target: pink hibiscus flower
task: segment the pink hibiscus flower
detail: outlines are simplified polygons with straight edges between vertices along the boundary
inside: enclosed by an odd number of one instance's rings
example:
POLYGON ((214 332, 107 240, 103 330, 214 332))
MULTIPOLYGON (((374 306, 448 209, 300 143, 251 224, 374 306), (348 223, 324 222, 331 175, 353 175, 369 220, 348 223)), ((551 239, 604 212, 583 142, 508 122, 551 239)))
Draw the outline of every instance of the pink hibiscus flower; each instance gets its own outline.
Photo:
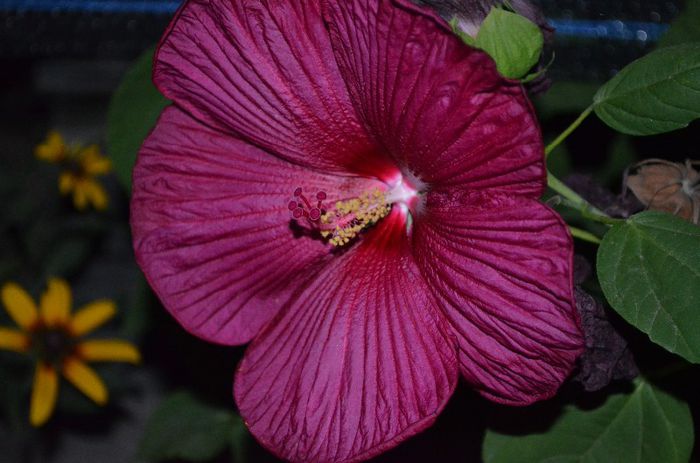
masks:
POLYGON ((190 0, 180 10, 159 46, 155 62, 154 83, 175 104, 165 110, 142 148, 135 168, 131 218, 137 259, 164 305, 188 331, 208 341, 231 345, 252 342, 237 369, 233 396, 254 437, 278 456, 293 461, 343 462, 362 460, 382 452, 432 424, 454 390, 459 374, 485 397, 504 404, 523 405, 552 396, 570 371, 583 343, 572 297, 571 268, 572 242, 561 218, 538 201, 544 187, 543 147, 536 119, 520 85, 500 78, 490 57, 463 45, 439 17, 405 0, 190 0))

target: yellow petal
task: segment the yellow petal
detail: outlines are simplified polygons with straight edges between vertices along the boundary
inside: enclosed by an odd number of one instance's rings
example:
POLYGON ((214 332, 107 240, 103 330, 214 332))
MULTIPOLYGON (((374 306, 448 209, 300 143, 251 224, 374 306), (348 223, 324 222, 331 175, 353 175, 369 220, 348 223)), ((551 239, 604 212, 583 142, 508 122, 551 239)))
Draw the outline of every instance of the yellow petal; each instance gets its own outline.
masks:
POLYGON ((89 179, 91 180, 84 180, 83 186, 88 202, 92 203, 93 207, 97 210, 106 210, 108 203, 108 197, 106 192, 102 186, 96 181, 89 179))
POLYGON ((90 175, 102 175, 110 172, 112 167, 110 159, 102 155, 97 145, 91 145, 82 150, 80 157, 81 157, 81 165, 84 171, 90 175))
POLYGON ((9 282, 4 284, 0 293, 0 297, 8 313, 18 326, 26 330, 31 328, 38 320, 38 312, 35 303, 29 294, 17 284, 12 282, 9 282))
POLYGON ((39 362, 36 369, 32 393, 30 403, 30 423, 36 427, 43 425, 51 416, 55 407, 58 389, 58 376, 56 370, 51 366, 43 362, 39 362))
POLYGON ((126 341, 114 340, 89 340, 81 343, 76 346, 76 354, 83 359, 87 361, 107 361, 139 363, 141 359, 138 349, 132 344, 126 341))
POLYGON ((110 159, 103 157, 99 157, 101 158, 94 159, 85 167, 86 173, 93 175, 103 175, 109 173, 112 169, 112 165, 110 159))
POLYGON ((71 290, 67 282, 61 279, 55 278, 51 278, 48 283, 47 289, 42 295, 40 303, 42 320, 46 326, 53 327, 67 324, 70 318, 70 310, 72 302, 71 290))
POLYGON ((116 305, 113 301, 107 300, 98 300, 84 306, 77 311, 69 323, 69 329, 74 336, 78 337, 88 333, 109 320, 116 314, 116 305))
POLYGON ((99 147, 95 144, 92 144, 85 147, 78 147, 76 151, 79 151, 79 155, 80 161, 84 163, 89 162, 96 158, 100 157, 99 147))
POLYGON ((18 330, 11 329, 0 327, 0 349, 8 350, 23 353, 28 351, 31 342, 29 337, 24 333, 18 330))
POLYGON ((63 367, 62 372, 65 378, 84 394, 98 404, 103 405, 107 402, 108 396, 107 390, 103 382, 92 368, 81 361, 74 357, 68 357, 63 363, 63 367))
POLYGON ((85 188, 85 181, 81 179, 75 182, 73 190, 73 201, 75 208, 81 211, 85 210, 87 206, 88 202, 88 197, 85 188))
POLYGON ((59 177, 59 190, 61 194, 66 195, 75 188, 76 183, 76 179, 74 174, 70 172, 62 172, 59 177))
POLYGON ((51 131, 44 142, 36 147, 35 152, 35 156, 39 159, 50 162, 58 162, 64 159, 66 155, 67 147, 63 138, 57 131, 51 131))

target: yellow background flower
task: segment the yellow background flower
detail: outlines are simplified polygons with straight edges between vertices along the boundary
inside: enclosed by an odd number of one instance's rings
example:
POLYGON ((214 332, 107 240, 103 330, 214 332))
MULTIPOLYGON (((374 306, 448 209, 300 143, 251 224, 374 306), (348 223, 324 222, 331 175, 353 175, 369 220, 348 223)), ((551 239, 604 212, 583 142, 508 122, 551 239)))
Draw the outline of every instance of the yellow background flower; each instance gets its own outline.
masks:
POLYGON ((46 140, 35 148, 35 156, 39 159, 60 165, 63 169, 59 177, 58 185, 60 193, 64 195, 72 194, 74 206, 79 210, 84 210, 90 205, 99 210, 105 210, 108 205, 108 196, 102 185, 95 178, 109 173, 112 168, 110 160, 102 155, 97 145, 90 145, 86 147, 77 146, 68 146, 60 133, 53 131, 48 134, 46 140))
POLYGON ((50 279, 46 291, 42 294, 38 307, 26 291, 14 282, 5 283, 0 291, 0 298, 8 313, 20 329, 0 327, 0 349, 36 354, 37 361, 30 403, 30 423, 35 426, 43 425, 51 416, 57 400, 60 373, 80 391, 99 405, 106 404, 108 397, 107 387, 87 362, 97 361, 140 362, 140 355, 136 347, 128 342, 120 340, 80 339, 110 319, 116 314, 115 302, 108 300, 100 300, 87 304, 71 315, 72 297, 70 286, 63 279, 50 279))

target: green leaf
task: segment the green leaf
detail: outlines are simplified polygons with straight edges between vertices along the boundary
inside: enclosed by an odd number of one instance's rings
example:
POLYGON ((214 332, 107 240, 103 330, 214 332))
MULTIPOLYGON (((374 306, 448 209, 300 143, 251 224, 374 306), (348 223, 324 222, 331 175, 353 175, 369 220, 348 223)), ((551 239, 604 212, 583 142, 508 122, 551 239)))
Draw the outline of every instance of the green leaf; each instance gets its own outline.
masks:
POLYGON ((144 434, 140 443, 139 454, 143 459, 156 462, 173 459, 181 459, 198 462, 211 459, 222 453, 229 443, 229 439, 233 417, 230 413, 205 405, 187 393, 177 393, 164 400, 148 421, 144 434))
POLYGON ((693 425, 691 413, 687 404, 643 381, 638 381, 634 391, 628 394, 616 394, 608 397, 603 406, 590 410, 571 405, 566 406, 554 424, 545 433, 525 435, 510 435, 487 430, 482 452, 484 463, 509 463, 516 462, 539 463, 628 463, 688 463, 693 445, 693 425))
POLYGON ((131 174, 139 148, 147 135, 155 124, 160 113, 169 103, 156 89, 151 80, 152 64, 154 49, 152 48, 142 54, 127 73, 111 100, 108 112, 106 144, 109 156, 111 157, 116 175, 128 191, 131 187, 131 174))
POLYGON ((665 48, 655 51, 629 64, 612 79, 602 86, 594 97, 594 109, 599 118, 615 130, 632 135, 650 135, 678 129, 685 127, 692 121, 700 117, 700 43, 694 43, 665 48))
POLYGON ((700 42, 700 27, 697 26, 700 24, 700 0, 689 0, 685 2, 685 9, 676 17, 667 33, 663 36, 658 45, 660 47, 664 47, 691 42, 700 42))
POLYGON ((250 435, 246 426, 242 419, 238 416, 233 416, 232 425, 230 433, 230 446, 232 459, 232 463, 244 463, 248 461, 248 444, 250 435))
POLYGON ((671 215, 651 211, 637 214, 626 221, 616 225, 606 234, 598 251, 597 264, 598 277, 605 296, 613 308, 627 321, 648 335, 652 341, 692 362, 700 362, 700 258, 700 228, 671 215))
POLYGON ((537 25, 520 15, 498 8, 493 8, 481 25, 475 41, 474 46, 486 52, 494 59, 499 73, 505 77, 516 79, 524 77, 533 66, 538 62, 543 46, 543 34, 537 25))

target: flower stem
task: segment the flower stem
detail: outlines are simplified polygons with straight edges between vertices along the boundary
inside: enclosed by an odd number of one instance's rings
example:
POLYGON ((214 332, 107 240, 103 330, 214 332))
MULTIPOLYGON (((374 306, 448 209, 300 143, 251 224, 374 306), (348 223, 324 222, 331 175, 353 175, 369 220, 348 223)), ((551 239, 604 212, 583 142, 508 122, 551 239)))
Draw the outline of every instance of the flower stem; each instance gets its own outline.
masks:
POLYGON ((602 211, 595 207, 549 172, 547 178, 547 184, 550 188, 561 196, 563 204, 580 212, 584 218, 609 225, 614 225, 622 220, 610 217, 602 211))
POLYGON ((545 157, 548 157, 550 153, 570 135, 586 118, 593 110, 593 104, 583 111, 575 121, 554 140, 545 147, 545 157))
MULTIPOLYGON (((562 197, 562 203, 571 208, 578 210, 584 218, 609 225, 620 222, 620 220, 612 218, 591 204, 548 171, 547 174, 547 185, 562 197)), ((545 158, 557 147, 589 116, 595 107, 591 105, 586 108, 572 124, 568 127, 554 140, 545 147, 545 158)), ((576 237, 583 240, 599 244, 601 241, 598 237, 584 230, 569 226, 572 236, 576 237)))
POLYGON ((585 230, 569 225, 568 227, 572 236, 581 240, 596 244, 600 244, 602 242, 600 238, 589 232, 585 230))
POLYGON ((605 215, 604 213, 596 208, 552 174, 548 170, 547 175, 547 185, 553 190, 567 200, 566 205, 574 208, 580 211, 587 209, 597 214, 605 215))

